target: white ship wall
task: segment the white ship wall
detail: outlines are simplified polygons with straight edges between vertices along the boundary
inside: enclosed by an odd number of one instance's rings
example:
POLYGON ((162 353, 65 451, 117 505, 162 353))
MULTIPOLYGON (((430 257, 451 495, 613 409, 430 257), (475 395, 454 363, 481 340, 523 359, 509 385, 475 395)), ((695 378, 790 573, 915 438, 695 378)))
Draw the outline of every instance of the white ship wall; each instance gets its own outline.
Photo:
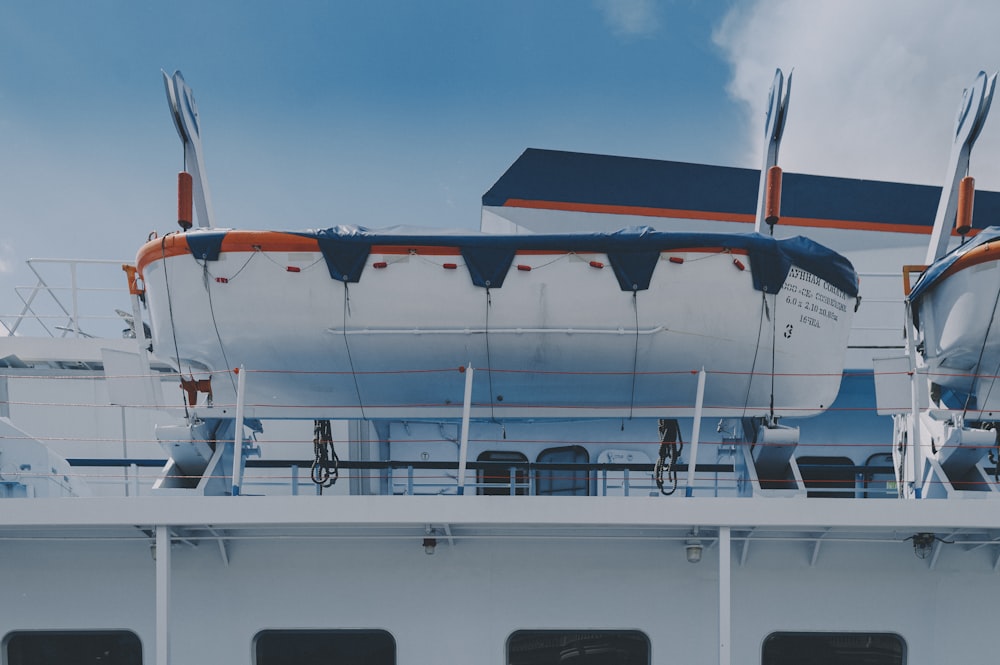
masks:
MULTIPOLYGON (((352 540, 230 541, 226 566, 214 542, 173 545, 170 597, 170 646, 172 662, 244 665, 251 662, 252 639, 262 629, 373 628, 388 630, 395 639, 399 663, 469 662, 502 665, 506 639, 520 629, 634 629, 649 636, 652 663, 715 663, 718 656, 718 549, 708 547, 700 564, 686 563, 683 546, 676 542, 595 540, 566 542, 541 536, 526 539, 467 541, 439 544, 434 555, 425 555, 418 540, 352 540)), ((947 550, 930 570, 928 561, 915 558, 910 544, 826 544, 811 566, 812 546, 807 542, 752 544, 745 565, 739 566, 741 544, 734 541, 732 581, 732 662, 757 662, 764 639, 774 631, 852 631, 897 633, 905 640, 907 665, 992 662, 992 612, 1000 582, 985 549, 969 552, 947 550)), ((144 662, 154 662, 155 608, 155 566, 147 542, 69 540, 60 544, 28 539, 1 542, 5 564, 0 577, 5 599, 0 614, 3 631, 47 629, 122 629, 134 631, 144 644, 144 662)))

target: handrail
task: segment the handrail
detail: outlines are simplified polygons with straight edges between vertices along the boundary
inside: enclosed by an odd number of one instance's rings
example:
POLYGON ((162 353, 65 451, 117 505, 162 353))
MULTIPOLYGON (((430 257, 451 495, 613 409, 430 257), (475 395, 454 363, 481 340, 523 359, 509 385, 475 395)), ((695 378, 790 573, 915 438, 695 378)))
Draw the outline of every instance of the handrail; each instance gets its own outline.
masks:
MULTIPOLYGON (((502 471, 495 478, 510 477, 512 482, 468 482, 467 487, 491 489, 509 488, 513 491, 531 488, 535 471, 586 472, 591 480, 597 479, 600 497, 608 494, 607 474, 615 472, 650 474, 655 470, 652 463, 545 463, 518 461, 468 461, 467 468, 471 471, 502 471)), ((867 480, 878 474, 894 474, 894 468, 883 464, 867 465, 809 465, 832 469, 851 470, 856 479, 866 479, 851 487, 827 487, 813 479, 805 483, 808 492, 822 492, 827 495, 840 494, 852 498, 875 498, 896 493, 867 486, 867 480)), ((403 470, 416 471, 421 470, 456 471, 459 467, 458 461, 413 461, 395 460, 373 461, 341 460, 338 466, 344 470, 388 472, 403 470)), ((67 460, 73 468, 162 468, 168 461, 164 459, 136 458, 75 458, 67 460)), ((246 460, 246 469, 287 469, 304 470, 311 466, 312 460, 274 459, 270 460, 246 460)), ((737 472, 735 464, 696 464, 696 472, 702 474, 731 474, 737 472)), ((246 486, 291 486, 294 492, 300 486, 298 476, 281 482, 272 482, 265 478, 246 479, 246 486)), ((627 477, 616 479, 632 489, 653 489, 654 485, 637 477, 627 477)), ((421 480, 420 487, 439 486, 443 488, 454 488, 454 479, 436 483, 421 480)), ((678 471, 687 472, 688 464, 678 464, 678 471)))
POLYGON ((922 274, 929 266, 924 264, 919 265, 915 264, 910 264, 902 266, 903 288, 905 297, 909 296, 911 292, 911 274, 918 273, 922 274))
POLYGON ((120 319, 110 311, 107 315, 82 314, 81 297, 97 294, 122 294, 120 305, 127 305, 128 291, 126 287, 84 286, 80 285, 79 267, 112 267, 119 269, 123 262, 119 261, 98 259, 75 259, 31 258, 25 262, 37 280, 30 286, 15 286, 14 291, 21 304, 20 313, 7 316, 0 323, 8 336, 14 336, 25 322, 34 322, 49 337, 94 337, 99 336, 82 330, 80 324, 82 320, 99 321, 115 321, 120 319), (69 271, 55 283, 46 266, 64 266, 69 271), (49 307, 53 313, 42 312, 43 305, 49 307), (48 325, 54 321, 63 325, 48 325))

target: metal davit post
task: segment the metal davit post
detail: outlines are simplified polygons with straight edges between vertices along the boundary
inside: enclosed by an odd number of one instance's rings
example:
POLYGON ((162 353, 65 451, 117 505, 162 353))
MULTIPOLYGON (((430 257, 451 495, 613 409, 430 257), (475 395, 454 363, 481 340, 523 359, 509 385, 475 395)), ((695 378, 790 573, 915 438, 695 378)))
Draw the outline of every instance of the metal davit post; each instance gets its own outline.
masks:
POLYGON ((719 665, 731 665, 731 536, 730 527, 722 526, 719 530, 719 665))
POLYGON ((158 524, 155 528, 155 548, 153 552, 155 561, 156 579, 156 628, 155 661, 156 665, 169 665, 169 646, 170 572, 170 546, 171 540, 168 526, 158 524))
POLYGON ((464 495, 467 463, 469 431, 470 427, 471 408, 472 386, 474 370, 470 362, 465 368, 460 368, 465 374, 465 384, 463 404, 461 434, 459 454, 458 481, 457 494, 464 495))
POLYGON ((685 497, 691 497, 693 493, 694 485, 695 472, 697 461, 698 446, 700 437, 700 428, 702 416, 706 375, 707 374, 703 366, 698 374, 698 378, 695 408, 692 430, 691 451, 689 457, 687 479, 685 491, 685 497))
POLYGON ((968 175, 971 151, 983 127, 990 108, 996 83, 997 74, 989 75, 981 71, 971 86, 963 91, 963 96, 955 124, 953 145, 925 261, 928 266, 947 253, 953 224, 957 214, 960 185, 964 177, 968 175))
POLYGON ((237 384, 237 393, 236 412, 234 430, 232 480, 232 496, 239 496, 243 470, 243 438, 245 403, 245 369, 242 364, 236 371, 238 379, 237 384))
POLYGON ((787 117, 792 76, 791 71, 786 81, 780 69, 777 68, 770 91, 765 126, 765 151, 761 170, 754 232, 762 233, 765 222, 773 236, 773 226, 778 221, 776 205, 780 199, 781 172, 777 164, 780 145, 787 117))
MULTIPOLYGON (((916 353, 916 329, 913 320, 912 304, 907 303, 905 310, 905 323, 906 341, 910 372, 910 411, 908 419, 909 425, 907 433, 910 452, 912 456, 911 465, 912 480, 910 484, 910 498, 920 499, 922 494, 922 473, 923 461, 921 457, 920 408, 920 387, 918 382, 923 379, 918 371, 916 353)), ((901 491, 905 487, 904 478, 899 478, 901 491)))
POLYGON ((193 203, 196 209, 199 227, 214 228, 214 215, 205 170, 204 158, 200 134, 200 119, 192 90, 185 82, 181 73, 176 70, 172 76, 161 70, 172 118, 184 149, 184 167, 190 171, 193 203))

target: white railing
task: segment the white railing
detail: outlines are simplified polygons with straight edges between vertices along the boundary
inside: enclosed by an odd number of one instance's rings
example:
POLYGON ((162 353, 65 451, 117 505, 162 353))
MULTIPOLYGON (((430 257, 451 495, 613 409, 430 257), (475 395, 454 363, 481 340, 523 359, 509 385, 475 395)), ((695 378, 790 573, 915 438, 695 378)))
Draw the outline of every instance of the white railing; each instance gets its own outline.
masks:
POLYGON ((0 315, 0 335, 5 328, 7 335, 24 334, 58 337, 120 337, 123 329, 131 326, 116 310, 129 311, 127 280, 121 268, 124 262, 110 260, 63 259, 34 258, 25 262, 35 277, 35 283, 27 286, 15 286, 15 294, 20 303, 18 313, 0 315))
POLYGON ((851 347, 903 347, 902 333, 905 304, 902 270, 889 272, 866 272, 860 273, 862 301, 853 321, 849 341, 851 347))

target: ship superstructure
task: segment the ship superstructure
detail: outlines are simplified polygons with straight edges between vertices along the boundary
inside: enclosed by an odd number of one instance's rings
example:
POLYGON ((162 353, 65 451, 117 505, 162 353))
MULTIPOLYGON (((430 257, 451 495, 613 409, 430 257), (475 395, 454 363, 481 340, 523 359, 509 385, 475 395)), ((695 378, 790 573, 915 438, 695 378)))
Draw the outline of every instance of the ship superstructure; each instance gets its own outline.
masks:
MULTIPOLYGON (((0 545, 4 553, 3 662, 28 665, 75 656, 89 663, 337 663, 474 662, 516 665, 680 662, 789 664, 809 655, 824 663, 916 664, 990 659, 988 631, 1000 567, 997 455, 988 388, 934 381, 937 365, 928 314, 914 316, 927 285, 904 293, 903 266, 921 265, 932 235, 945 251, 964 239, 936 228, 935 217, 948 218, 953 189, 786 174, 776 167, 791 83, 779 73, 772 88, 762 171, 528 149, 483 197, 482 234, 348 228, 253 232, 218 228, 208 199, 194 99, 180 75, 166 76, 168 97, 192 176, 180 178, 182 230, 148 240, 133 263, 32 262, 38 276, 0 349, 0 491, 0 545), (87 320, 80 306, 88 294, 78 278, 83 268, 119 272, 120 298, 105 320, 87 320)), ((980 191, 963 256, 987 252, 993 235, 978 223, 1000 208, 1000 194, 980 191)), ((994 79, 982 75, 968 93, 976 136, 983 126, 994 79)), ((992 256, 960 271, 939 263, 924 279, 993 267, 992 256)), ((985 358, 991 350, 991 318, 981 326, 985 358)), ((984 386, 989 363, 966 370, 984 386)))

